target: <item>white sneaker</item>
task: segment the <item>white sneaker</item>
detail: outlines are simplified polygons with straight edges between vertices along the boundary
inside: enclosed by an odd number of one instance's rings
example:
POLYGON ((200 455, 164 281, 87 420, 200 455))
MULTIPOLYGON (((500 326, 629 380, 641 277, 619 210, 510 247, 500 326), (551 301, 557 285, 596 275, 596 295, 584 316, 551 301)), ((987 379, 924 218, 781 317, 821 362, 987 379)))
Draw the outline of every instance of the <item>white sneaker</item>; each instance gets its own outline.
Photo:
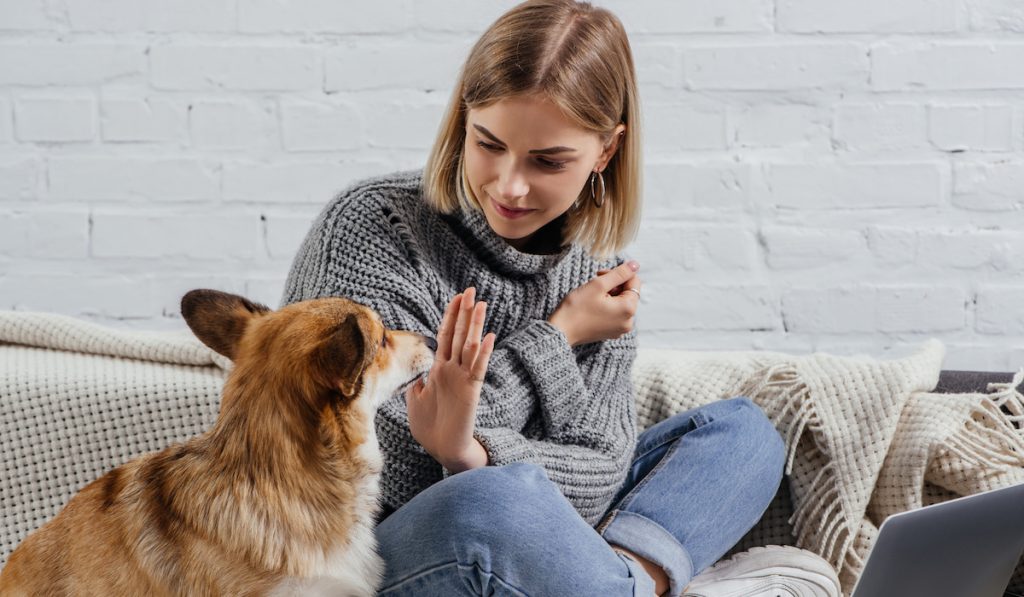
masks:
POLYGON ((753 548, 717 563, 693 578, 683 593, 683 597, 841 597, 841 588, 836 571, 826 560, 809 551, 790 546, 773 546, 753 548))

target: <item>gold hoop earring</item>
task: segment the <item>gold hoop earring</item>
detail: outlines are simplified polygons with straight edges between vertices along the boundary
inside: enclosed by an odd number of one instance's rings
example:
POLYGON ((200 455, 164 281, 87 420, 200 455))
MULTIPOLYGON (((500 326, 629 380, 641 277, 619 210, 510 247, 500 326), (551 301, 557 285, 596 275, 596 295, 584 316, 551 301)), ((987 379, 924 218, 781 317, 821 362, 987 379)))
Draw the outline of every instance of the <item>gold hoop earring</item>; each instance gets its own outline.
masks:
POLYGON ((605 194, 605 185, 602 173, 597 171, 593 171, 590 182, 591 197, 596 207, 601 208, 604 202, 605 194), (595 178, 600 182, 600 198, 598 198, 595 192, 595 178))

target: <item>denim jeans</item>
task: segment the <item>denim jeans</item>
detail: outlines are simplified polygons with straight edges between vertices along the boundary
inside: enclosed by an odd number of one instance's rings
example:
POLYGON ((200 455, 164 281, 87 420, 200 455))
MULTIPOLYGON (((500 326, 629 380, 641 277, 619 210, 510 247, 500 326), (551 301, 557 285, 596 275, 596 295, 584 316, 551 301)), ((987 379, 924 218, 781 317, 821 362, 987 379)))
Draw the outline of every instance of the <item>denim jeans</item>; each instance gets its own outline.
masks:
POLYGON ((693 576, 719 559, 759 520, 778 490, 785 460, 783 440, 761 410, 746 397, 735 397, 680 413, 647 429, 639 437, 627 479, 596 529, 583 519, 539 466, 524 463, 475 469, 452 476, 426 489, 377 525, 378 548, 387 565, 380 596, 528 595, 540 597, 601 596, 653 596, 654 582, 638 563, 612 550, 609 543, 617 544, 662 566, 669 576, 672 595, 679 595, 693 576))

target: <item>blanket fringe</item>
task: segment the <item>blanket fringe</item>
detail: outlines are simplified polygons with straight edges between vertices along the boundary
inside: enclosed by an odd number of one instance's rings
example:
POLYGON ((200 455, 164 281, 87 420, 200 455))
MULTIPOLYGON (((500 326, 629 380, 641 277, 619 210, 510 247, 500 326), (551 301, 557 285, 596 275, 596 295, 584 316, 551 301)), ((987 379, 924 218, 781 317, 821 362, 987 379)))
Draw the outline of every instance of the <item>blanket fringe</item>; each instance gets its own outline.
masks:
POLYGON ((1024 379, 1024 366, 1014 376, 1011 382, 1005 383, 989 383, 986 389, 990 392, 989 396, 996 406, 1003 409, 1008 413, 1005 418, 1009 420, 1020 434, 1024 435, 1024 395, 1016 389, 1024 379))
MULTIPOLYGON (((986 470, 995 475, 1010 469, 1018 469, 1024 466, 1024 434, 1000 410, 1000 405, 1011 401, 1004 396, 998 397, 987 396, 973 407, 967 420, 947 441, 944 449, 981 470, 986 470)), ((1020 398, 1020 393, 1014 392, 1020 398)))
MULTIPOLYGON (((819 443, 805 443, 808 458, 814 462, 819 454, 827 462, 816 472, 798 508, 794 503, 794 513, 789 519, 799 546, 816 552, 838 568, 842 568, 848 562, 855 536, 840 496, 840 486, 834 463, 819 443), (817 525, 812 528, 809 521, 817 521, 817 525)), ((784 439, 788 451, 785 470, 786 474, 792 474, 795 458, 804 431, 821 431, 822 425, 809 389, 801 378, 795 364, 791 362, 781 362, 769 367, 751 383, 741 389, 740 393, 749 397, 761 406, 766 413, 774 413, 771 420, 784 439)), ((861 559, 854 554, 853 563, 861 559)))

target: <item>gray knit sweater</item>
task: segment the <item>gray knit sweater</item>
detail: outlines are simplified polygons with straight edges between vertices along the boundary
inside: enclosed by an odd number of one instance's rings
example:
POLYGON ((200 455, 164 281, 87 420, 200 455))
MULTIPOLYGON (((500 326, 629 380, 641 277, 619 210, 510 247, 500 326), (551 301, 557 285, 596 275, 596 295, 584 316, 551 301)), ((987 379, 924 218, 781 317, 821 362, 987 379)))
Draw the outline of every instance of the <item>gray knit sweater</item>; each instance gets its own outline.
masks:
MULTIPOLYGON (((494 331, 497 341, 485 379, 478 410, 475 435, 485 448, 493 466, 525 461, 541 465, 585 520, 596 525, 624 480, 636 439, 636 417, 630 374, 636 351, 634 332, 619 339, 571 347, 563 334, 546 320, 569 292, 594 277, 599 269, 615 267, 621 260, 595 261, 578 244, 565 247, 558 254, 538 255, 519 252, 493 232, 482 213, 474 210, 445 215, 434 210, 421 198, 421 171, 409 171, 363 181, 346 189, 323 209, 298 252, 286 284, 282 305, 322 296, 343 296, 378 310, 386 326, 435 336, 447 303, 457 293, 474 285, 479 300, 489 303, 485 332, 494 331)), ((385 464, 380 487, 385 505, 397 509, 447 473, 410 435, 404 397, 400 392, 385 402, 378 411, 376 425, 385 464)))

